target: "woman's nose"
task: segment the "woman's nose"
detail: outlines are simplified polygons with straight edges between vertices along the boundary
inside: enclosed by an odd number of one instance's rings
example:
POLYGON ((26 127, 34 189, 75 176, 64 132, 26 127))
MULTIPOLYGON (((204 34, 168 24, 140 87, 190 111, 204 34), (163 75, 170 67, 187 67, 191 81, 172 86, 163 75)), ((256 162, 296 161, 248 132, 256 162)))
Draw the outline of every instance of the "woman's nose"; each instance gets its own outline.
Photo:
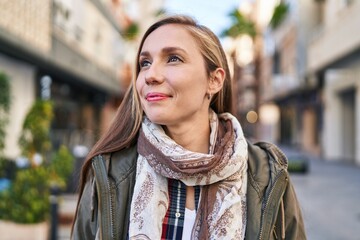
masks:
POLYGON ((148 70, 146 72, 145 79, 145 83, 149 85, 152 84, 158 84, 162 82, 163 82, 164 78, 162 72, 161 67, 156 65, 157 64, 152 63, 148 70))

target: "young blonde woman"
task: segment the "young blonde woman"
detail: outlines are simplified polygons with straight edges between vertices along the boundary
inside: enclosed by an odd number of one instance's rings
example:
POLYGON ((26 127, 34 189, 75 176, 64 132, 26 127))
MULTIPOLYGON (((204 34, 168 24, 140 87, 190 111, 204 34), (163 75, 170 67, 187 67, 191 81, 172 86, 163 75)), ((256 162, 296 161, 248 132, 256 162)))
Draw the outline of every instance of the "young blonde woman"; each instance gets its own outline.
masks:
POLYGON ((247 142, 237 119, 231 115, 232 110, 231 81, 226 58, 218 38, 207 28, 198 24, 191 18, 184 16, 171 16, 163 19, 153 24, 144 35, 138 49, 135 77, 125 97, 109 130, 92 149, 83 168, 79 200, 72 235, 73 239, 272 239, 305 239, 304 226, 295 193, 289 179, 286 157, 273 145, 265 143, 254 145, 247 142))

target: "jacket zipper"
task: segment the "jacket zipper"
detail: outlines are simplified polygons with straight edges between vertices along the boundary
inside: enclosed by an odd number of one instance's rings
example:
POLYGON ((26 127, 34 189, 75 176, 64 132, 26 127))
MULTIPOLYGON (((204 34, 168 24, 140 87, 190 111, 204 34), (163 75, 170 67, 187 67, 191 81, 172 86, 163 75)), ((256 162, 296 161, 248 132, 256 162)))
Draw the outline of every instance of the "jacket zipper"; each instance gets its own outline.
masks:
POLYGON ((109 204, 111 220, 111 234, 113 239, 116 239, 118 238, 115 238, 114 227, 115 226, 114 223, 115 215, 114 217, 113 204, 113 195, 110 188, 110 183, 108 179, 107 181, 108 185, 108 189, 110 198, 109 204))
POLYGON ((106 232, 110 232, 110 239, 114 239, 114 227, 113 212, 112 199, 109 179, 108 178, 106 168, 103 158, 100 154, 99 156, 95 157, 92 162, 94 169, 95 174, 96 184, 98 190, 99 198, 100 198, 99 205, 100 203, 102 208, 101 221, 101 239, 106 240, 108 239, 106 232), (101 191, 104 185, 106 185, 106 191, 101 191), (109 214, 106 214, 107 206, 109 210, 109 214), (106 230, 105 227, 111 228, 106 230), (110 223, 109 227, 106 223, 110 223))
POLYGON ((113 205, 112 196, 110 187, 110 183, 108 179, 107 178, 107 183, 109 194, 109 201, 110 199, 109 204, 110 214, 111 230, 111 236, 114 240, 114 226, 113 205))
MULTIPOLYGON (((259 239, 260 240, 264 239, 263 238, 264 224, 264 219, 266 211, 268 205, 275 188, 275 186, 277 183, 280 177, 285 173, 283 169, 276 177, 272 188, 266 200, 264 205, 263 206, 263 210, 261 216, 261 222, 262 222, 260 230, 259 239)), ((281 192, 281 196, 282 196, 285 190, 285 188, 283 188, 281 192)))

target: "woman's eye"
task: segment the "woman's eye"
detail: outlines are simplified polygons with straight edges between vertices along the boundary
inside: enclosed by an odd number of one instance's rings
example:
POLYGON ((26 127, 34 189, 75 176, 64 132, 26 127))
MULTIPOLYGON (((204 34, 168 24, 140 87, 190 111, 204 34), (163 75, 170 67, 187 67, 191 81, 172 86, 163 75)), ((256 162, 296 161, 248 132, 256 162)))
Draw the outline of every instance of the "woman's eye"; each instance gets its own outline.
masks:
POLYGON ((168 62, 177 62, 182 60, 178 57, 179 56, 174 55, 172 56, 170 56, 168 62))
POLYGON ((151 65, 150 61, 146 60, 142 60, 142 62, 141 60, 139 64, 140 66, 141 67, 146 67, 151 65))

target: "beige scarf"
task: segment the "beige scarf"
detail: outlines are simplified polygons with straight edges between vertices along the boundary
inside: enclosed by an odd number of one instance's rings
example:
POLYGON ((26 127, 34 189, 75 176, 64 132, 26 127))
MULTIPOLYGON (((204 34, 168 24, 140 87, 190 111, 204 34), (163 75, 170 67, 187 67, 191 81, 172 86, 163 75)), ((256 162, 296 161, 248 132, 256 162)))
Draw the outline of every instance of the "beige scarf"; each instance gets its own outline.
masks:
POLYGON ((202 186, 197 214, 192 232, 192 239, 244 239, 246 224, 246 199, 247 177, 247 144, 240 125, 236 118, 226 112, 218 116, 211 110, 210 115, 210 123, 211 129, 209 154, 192 152, 183 148, 166 135, 162 127, 144 118, 138 141, 138 151, 137 174, 134 192, 131 205, 129 235, 130 239, 149 239, 154 240, 161 239, 162 224, 169 205, 169 200, 167 178, 182 180, 187 186, 202 186))

